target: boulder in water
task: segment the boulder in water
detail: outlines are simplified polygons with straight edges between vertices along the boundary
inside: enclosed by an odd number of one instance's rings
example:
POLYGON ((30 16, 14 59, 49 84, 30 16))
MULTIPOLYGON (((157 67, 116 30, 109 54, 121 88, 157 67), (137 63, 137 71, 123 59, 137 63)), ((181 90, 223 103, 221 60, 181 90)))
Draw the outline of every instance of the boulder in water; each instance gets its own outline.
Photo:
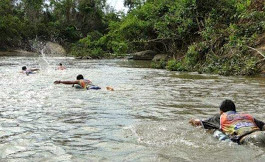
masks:
POLYGON ((64 56, 66 55, 66 51, 65 50, 62 46, 57 43, 49 42, 46 43, 43 53, 44 51, 45 55, 50 56, 64 56))
POLYGON ((132 55, 132 59, 137 60, 152 60, 156 54, 156 52, 151 50, 147 50, 145 51, 137 52, 133 54, 132 55))

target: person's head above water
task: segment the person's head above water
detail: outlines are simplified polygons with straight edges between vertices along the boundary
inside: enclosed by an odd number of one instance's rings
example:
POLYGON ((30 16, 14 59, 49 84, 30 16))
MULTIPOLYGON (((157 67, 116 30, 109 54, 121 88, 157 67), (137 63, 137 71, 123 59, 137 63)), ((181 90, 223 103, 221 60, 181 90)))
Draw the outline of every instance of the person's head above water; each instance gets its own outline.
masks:
POLYGON ((24 66, 23 65, 22 70, 27 70, 27 68, 28 67, 24 66))
POLYGON ((220 106, 220 111, 223 112, 232 111, 236 111, 236 108, 234 102, 231 100, 226 99, 226 100, 223 101, 220 106))
POLYGON ((76 79, 79 80, 84 79, 83 75, 79 74, 76 79))
POLYGON ((59 63, 59 66, 62 66, 62 63, 59 63))

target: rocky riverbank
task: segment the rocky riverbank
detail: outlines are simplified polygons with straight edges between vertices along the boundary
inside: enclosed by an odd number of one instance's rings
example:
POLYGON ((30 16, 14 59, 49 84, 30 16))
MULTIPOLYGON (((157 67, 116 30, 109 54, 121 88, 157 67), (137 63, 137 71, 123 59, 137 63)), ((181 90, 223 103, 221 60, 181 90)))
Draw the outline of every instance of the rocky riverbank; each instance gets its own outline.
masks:
POLYGON ((44 45, 39 47, 40 48, 35 48, 31 51, 29 51, 21 49, 11 49, 0 51, 0 56, 16 56, 27 57, 25 56, 31 57, 35 57, 39 56, 42 52, 47 56, 52 57, 58 57, 66 56, 66 49, 65 51, 64 47, 57 43, 51 42, 45 42, 44 45))
POLYGON ((8 50, 6 51, 0 51, 0 56, 23 56, 21 57, 26 56, 35 57, 39 55, 35 52, 33 52, 22 50, 8 50))

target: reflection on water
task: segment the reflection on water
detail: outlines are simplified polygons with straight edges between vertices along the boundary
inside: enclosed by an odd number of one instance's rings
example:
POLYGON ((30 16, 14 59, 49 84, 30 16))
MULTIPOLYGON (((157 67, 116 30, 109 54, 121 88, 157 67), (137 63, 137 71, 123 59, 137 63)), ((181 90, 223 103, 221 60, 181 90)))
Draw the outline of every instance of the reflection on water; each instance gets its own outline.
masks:
POLYGON ((189 118, 206 118, 218 112, 218 106, 224 98, 229 98, 235 100, 238 110, 248 112, 254 115, 257 119, 264 120, 265 115, 265 78, 226 77, 207 75, 202 75, 195 73, 187 73, 171 72, 163 70, 149 69, 150 63, 146 62, 136 62, 124 60, 75 60, 71 58, 47 58, 47 66, 43 68, 43 59, 39 58, 17 57, 0 57, 0 64, 1 85, 0 98, 1 103, 0 112, 0 161, 125 161, 230 161, 232 156, 234 161, 265 161, 264 149, 251 146, 239 146, 233 143, 219 142, 202 129, 191 127, 188 123, 189 118), (68 85, 53 85, 54 80, 74 80, 78 74, 82 74, 95 84, 101 86, 103 90, 95 91, 91 90, 87 91, 75 89, 68 85), (18 73, 23 65, 30 67, 42 68, 39 73, 28 76, 18 73), (68 68, 64 71, 53 70, 60 62, 68 68), (103 88, 107 86, 114 86, 115 91, 108 91, 103 88))

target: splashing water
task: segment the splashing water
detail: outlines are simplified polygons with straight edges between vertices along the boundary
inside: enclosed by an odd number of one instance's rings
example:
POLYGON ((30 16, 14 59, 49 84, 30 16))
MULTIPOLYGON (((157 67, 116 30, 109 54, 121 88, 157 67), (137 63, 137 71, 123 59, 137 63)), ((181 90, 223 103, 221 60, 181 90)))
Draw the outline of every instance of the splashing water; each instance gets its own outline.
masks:
POLYGON ((46 45, 43 49, 40 50, 40 52, 41 56, 40 54, 39 64, 42 70, 48 70, 46 69, 50 70, 50 65, 48 61, 44 52, 44 48, 47 48, 46 47, 46 45))
POLYGON ((50 70, 50 65, 44 51, 47 51, 47 47, 45 42, 39 40, 37 36, 33 41, 32 39, 31 45, 32 43, 31 48, 32 48, 34 52, 35 51, 39 54, 39 58, 38 63, 40 67, 41 70, 50 71, 51 69, 50 70))

